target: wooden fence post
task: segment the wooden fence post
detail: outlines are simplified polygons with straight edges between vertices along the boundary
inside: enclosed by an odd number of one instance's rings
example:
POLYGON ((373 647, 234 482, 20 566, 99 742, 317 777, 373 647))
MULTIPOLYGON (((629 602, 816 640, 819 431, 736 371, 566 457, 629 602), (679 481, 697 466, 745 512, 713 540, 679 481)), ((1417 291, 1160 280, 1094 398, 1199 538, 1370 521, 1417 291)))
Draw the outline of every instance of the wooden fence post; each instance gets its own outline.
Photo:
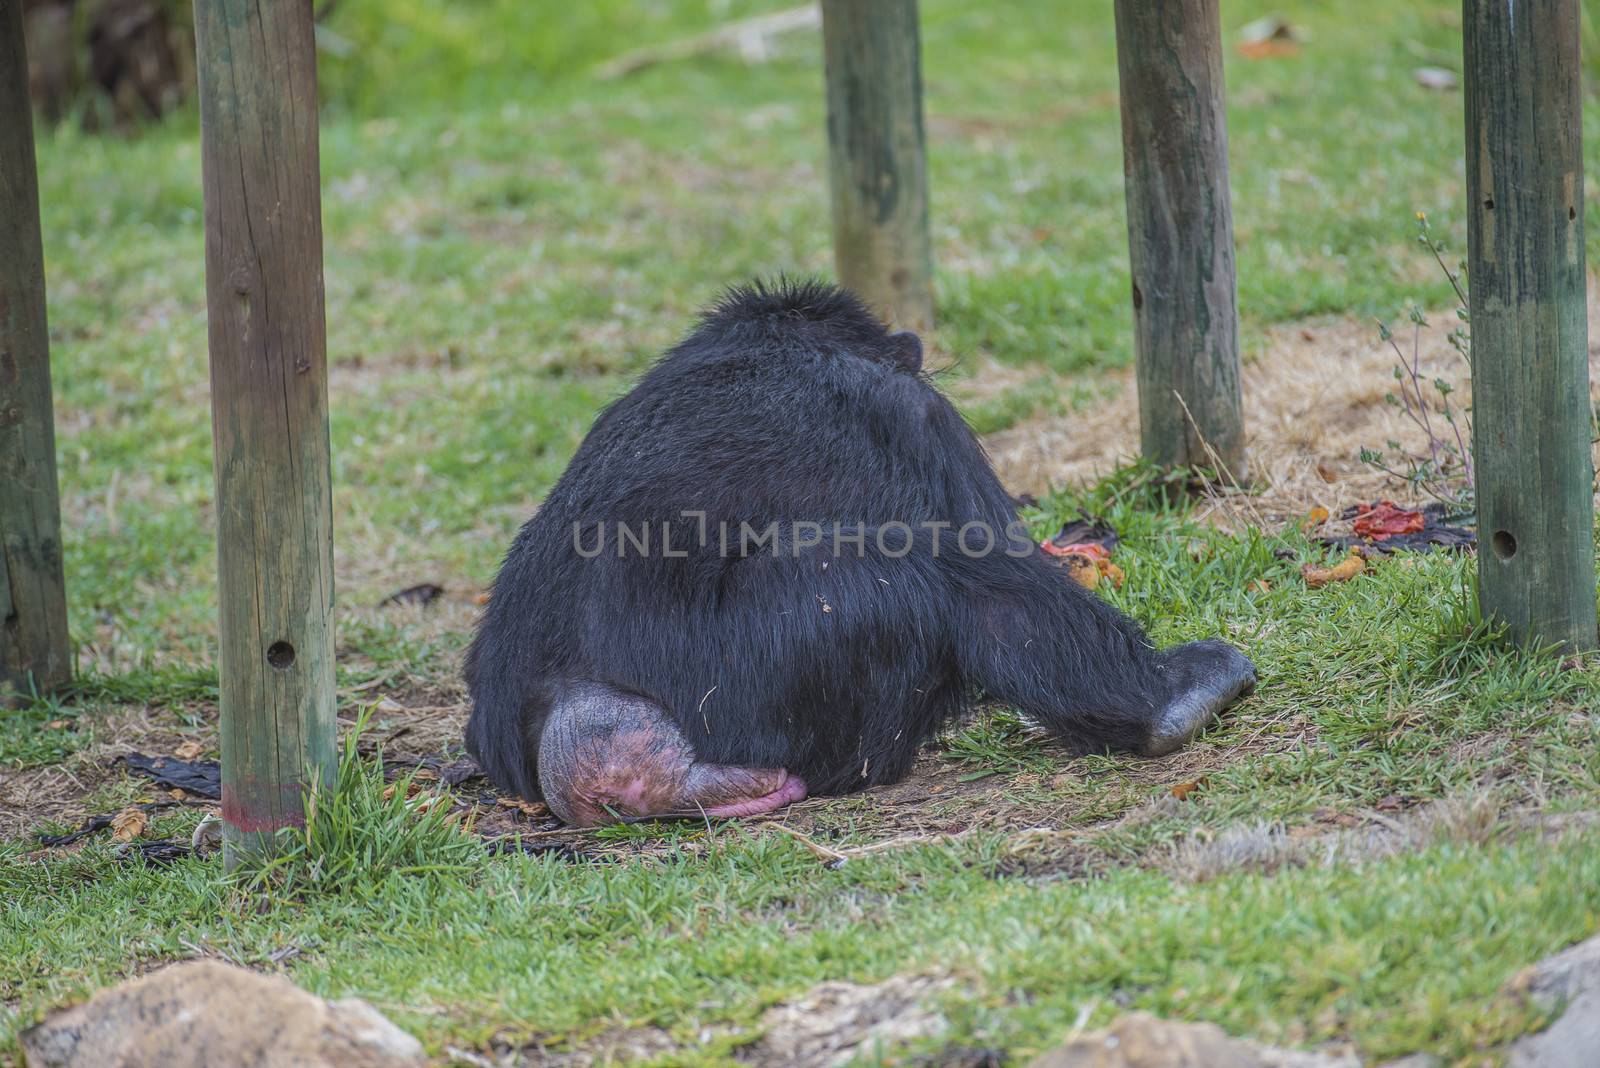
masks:
POLYGON ((67 629, 37 177, 20 0, 0 0, 0 703, 57 686, 70 678, 71 660, 67 629))
POLYGON ((331 787, 336 773, 330 479, 315 54, 311 0, 195 0, 205 206, 207 296, 218 538, 223 806, 228 863, 267 847, 274 831, 303 821, 302 789, 310 776, 331 787))
POLYGON ((1597 643, 1592 460, 1586 310, 1579 5, 1576 0, 1464 0, 1464 70, 1475 473, 1480 536, 1480 602, 1485 613, 1504 622, 1516 643, 1560 643, 1569 650, 1592 649, 1597 643))
POLYGON ((917 0, 822 0, 831 172, 833 235, 837 274, 841 282, 899 328, 926 332, 934 322, 917 0))
POLYGON ((1235 478, 1245 479, 1236 281, 1218 0, 1115 0, 1115 14, 1142 445, 1144 457, 1160 465, 1215 468, 1207 443, 1235 478))

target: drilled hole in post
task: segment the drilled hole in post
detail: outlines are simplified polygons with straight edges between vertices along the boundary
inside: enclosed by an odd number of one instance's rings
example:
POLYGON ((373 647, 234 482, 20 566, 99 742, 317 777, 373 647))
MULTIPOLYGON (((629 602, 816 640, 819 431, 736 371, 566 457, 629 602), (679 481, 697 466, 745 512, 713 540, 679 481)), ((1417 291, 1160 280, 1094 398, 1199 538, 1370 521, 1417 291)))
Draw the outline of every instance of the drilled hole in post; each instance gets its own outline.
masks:
POLYGON ((1135 283, 1132 287, 1132 303, 1135 310, 1142 309, 1143 297, 1140 287, 1135 283))
POLYGON ((276 669, 283 670, 289 668, 295 662, 296 652, 292 644, 286 641, 280 640, 269 646, 266 654, 269 665, 276 669))
POLYGON ((1569 221, 1575 220, 1577 215, 1575 207, 1569 206, 1569 221))
POLYGON ((1496 207, 1492 197, 1486 197, 1483 203, 1486 209, 1492 211, 1496 207))
POLYGON ((1494 553, 1500 560, 1510 560, 1515 554, 1517 550, 1517 543, 1513 535, 1501 529, 1492 535, 1491 544, 1494 553))

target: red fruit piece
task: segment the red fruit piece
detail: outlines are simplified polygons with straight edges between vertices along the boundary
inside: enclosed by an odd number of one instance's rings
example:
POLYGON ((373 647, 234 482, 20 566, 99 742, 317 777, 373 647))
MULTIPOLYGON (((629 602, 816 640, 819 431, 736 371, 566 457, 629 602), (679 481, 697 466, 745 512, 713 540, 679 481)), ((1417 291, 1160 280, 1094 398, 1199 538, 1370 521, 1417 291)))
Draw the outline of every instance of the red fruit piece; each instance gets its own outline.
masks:
POLYGON ((1423 512, 1399 508, 1393 501, 1383 500, 1374 503, 1361 511, 1353 518, 1352 529, 1356 535, 1375 541, 1382 541, 1395 535, 1424 531, 1425 523, 1423 512))

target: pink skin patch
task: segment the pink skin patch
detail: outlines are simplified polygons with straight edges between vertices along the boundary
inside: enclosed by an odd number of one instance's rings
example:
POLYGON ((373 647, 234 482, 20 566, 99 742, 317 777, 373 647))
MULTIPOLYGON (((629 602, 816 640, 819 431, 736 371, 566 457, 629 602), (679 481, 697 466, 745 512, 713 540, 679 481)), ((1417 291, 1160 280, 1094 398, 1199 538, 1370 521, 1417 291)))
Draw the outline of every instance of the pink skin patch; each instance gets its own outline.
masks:
POLYGON ((807 796, 807 786, 800 777, 785 773, 785 779, 777 789, 761 797, 742 800, 705 808, 706 815, 721 818, 745 817, 765 813, 802 800, 807 796))
POLYGON ((658 818, 734 818, 763 814, 806 798, 808 791, 806 781, 782 768, 763 768, 701 762, 675 725, 653 708, 633 709, 631 722, 615 726, 615 711, 603 703, 597 710, 576 702, 548 722, 540 742, 541 786, 553 813, 572 826, 592 827, 620 820, 658 818))
POLYGON ((729 768, 713 765, 700 765, 696 770, 694 789, 686 791, 673 801, 664 800, 662 789, 674 785, 670 780, 652 779, 633 774, 623 780, 609 782, 580 801, 581 825, 597 825, 607 823, 613 813, 627 818, 682 817, 736 818, 762 814, 802 800, 808 795, 804 780, 781 769, 753 769, 729 768), (779 776, 779 785, 767 793, 756 796, 739 796, 755 782, 774 776, 779 776), (705 803, 719 795, 735 799, 716 803, 705 803))

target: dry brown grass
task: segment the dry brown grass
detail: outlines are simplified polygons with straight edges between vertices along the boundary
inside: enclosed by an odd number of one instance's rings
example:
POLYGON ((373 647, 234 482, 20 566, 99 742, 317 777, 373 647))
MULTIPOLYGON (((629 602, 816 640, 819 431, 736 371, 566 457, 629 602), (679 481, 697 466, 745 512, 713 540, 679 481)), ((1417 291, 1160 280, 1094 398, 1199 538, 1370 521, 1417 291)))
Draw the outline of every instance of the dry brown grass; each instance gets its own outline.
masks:
MULTIPOLYGON (((111 783, 126 780, 128 775, 116 762, 118 758, 132 752, 169 756, 185 741, 198 740, 207 745, 215 744, 215 709, 125 705, 95 717, 92 723, 80 720, 78 729, 92 731, 92 741, 59 763, 19 770, 0 769, 0 840, 18 837, 50 822, 75 824, 93 813, 95 796, 111 783), (203 722, 190 730, 184 721, 186 715, 203 722)), ((137 779, 138 793, 153 800, 167 796, 165 790, 137 779)))
MULTIPOLYGON (((1384 450, 1391 439, 1413 454, 1426 452, 1426 439, 1400 410, 1384 402, 1394 387, 1395 353, 1380 341, 1374 322, 1349 319, 1317 319, 1270 328, 1259 350, 1246 355, 1243 386, 1249 445, 1247 481, 1256 493, 1256 509, 1271 518, 1299 515, 1318 503, 1334 513, 1355 502, 1400 494, 1408 488, 1358 462, 1362 446, 1384 450)), ((1118 387, 1104 404, 1090 411, 1038 418, 987 437, 985 443, 1003 482, 1014 493, 1034 493, 1091 482, 1134 458, 1138 452, 1138 414, 1130 370, 1111 377, 1118 387)), ((1422 367, 1425 378, 1443 377, 1457 387, 1456 399, 1471 402, 1465 367, 1445 340, 1456 319, 1451 310, 1429 314, 1430 326, 1421 336, 1422 367)), ((1600 397, 1600 286, 1592 286, 1589 333, 1592 392, 1600 397)), ((1409 345, 1409 323, 1397 330, 1397 341, 1409 345)))

